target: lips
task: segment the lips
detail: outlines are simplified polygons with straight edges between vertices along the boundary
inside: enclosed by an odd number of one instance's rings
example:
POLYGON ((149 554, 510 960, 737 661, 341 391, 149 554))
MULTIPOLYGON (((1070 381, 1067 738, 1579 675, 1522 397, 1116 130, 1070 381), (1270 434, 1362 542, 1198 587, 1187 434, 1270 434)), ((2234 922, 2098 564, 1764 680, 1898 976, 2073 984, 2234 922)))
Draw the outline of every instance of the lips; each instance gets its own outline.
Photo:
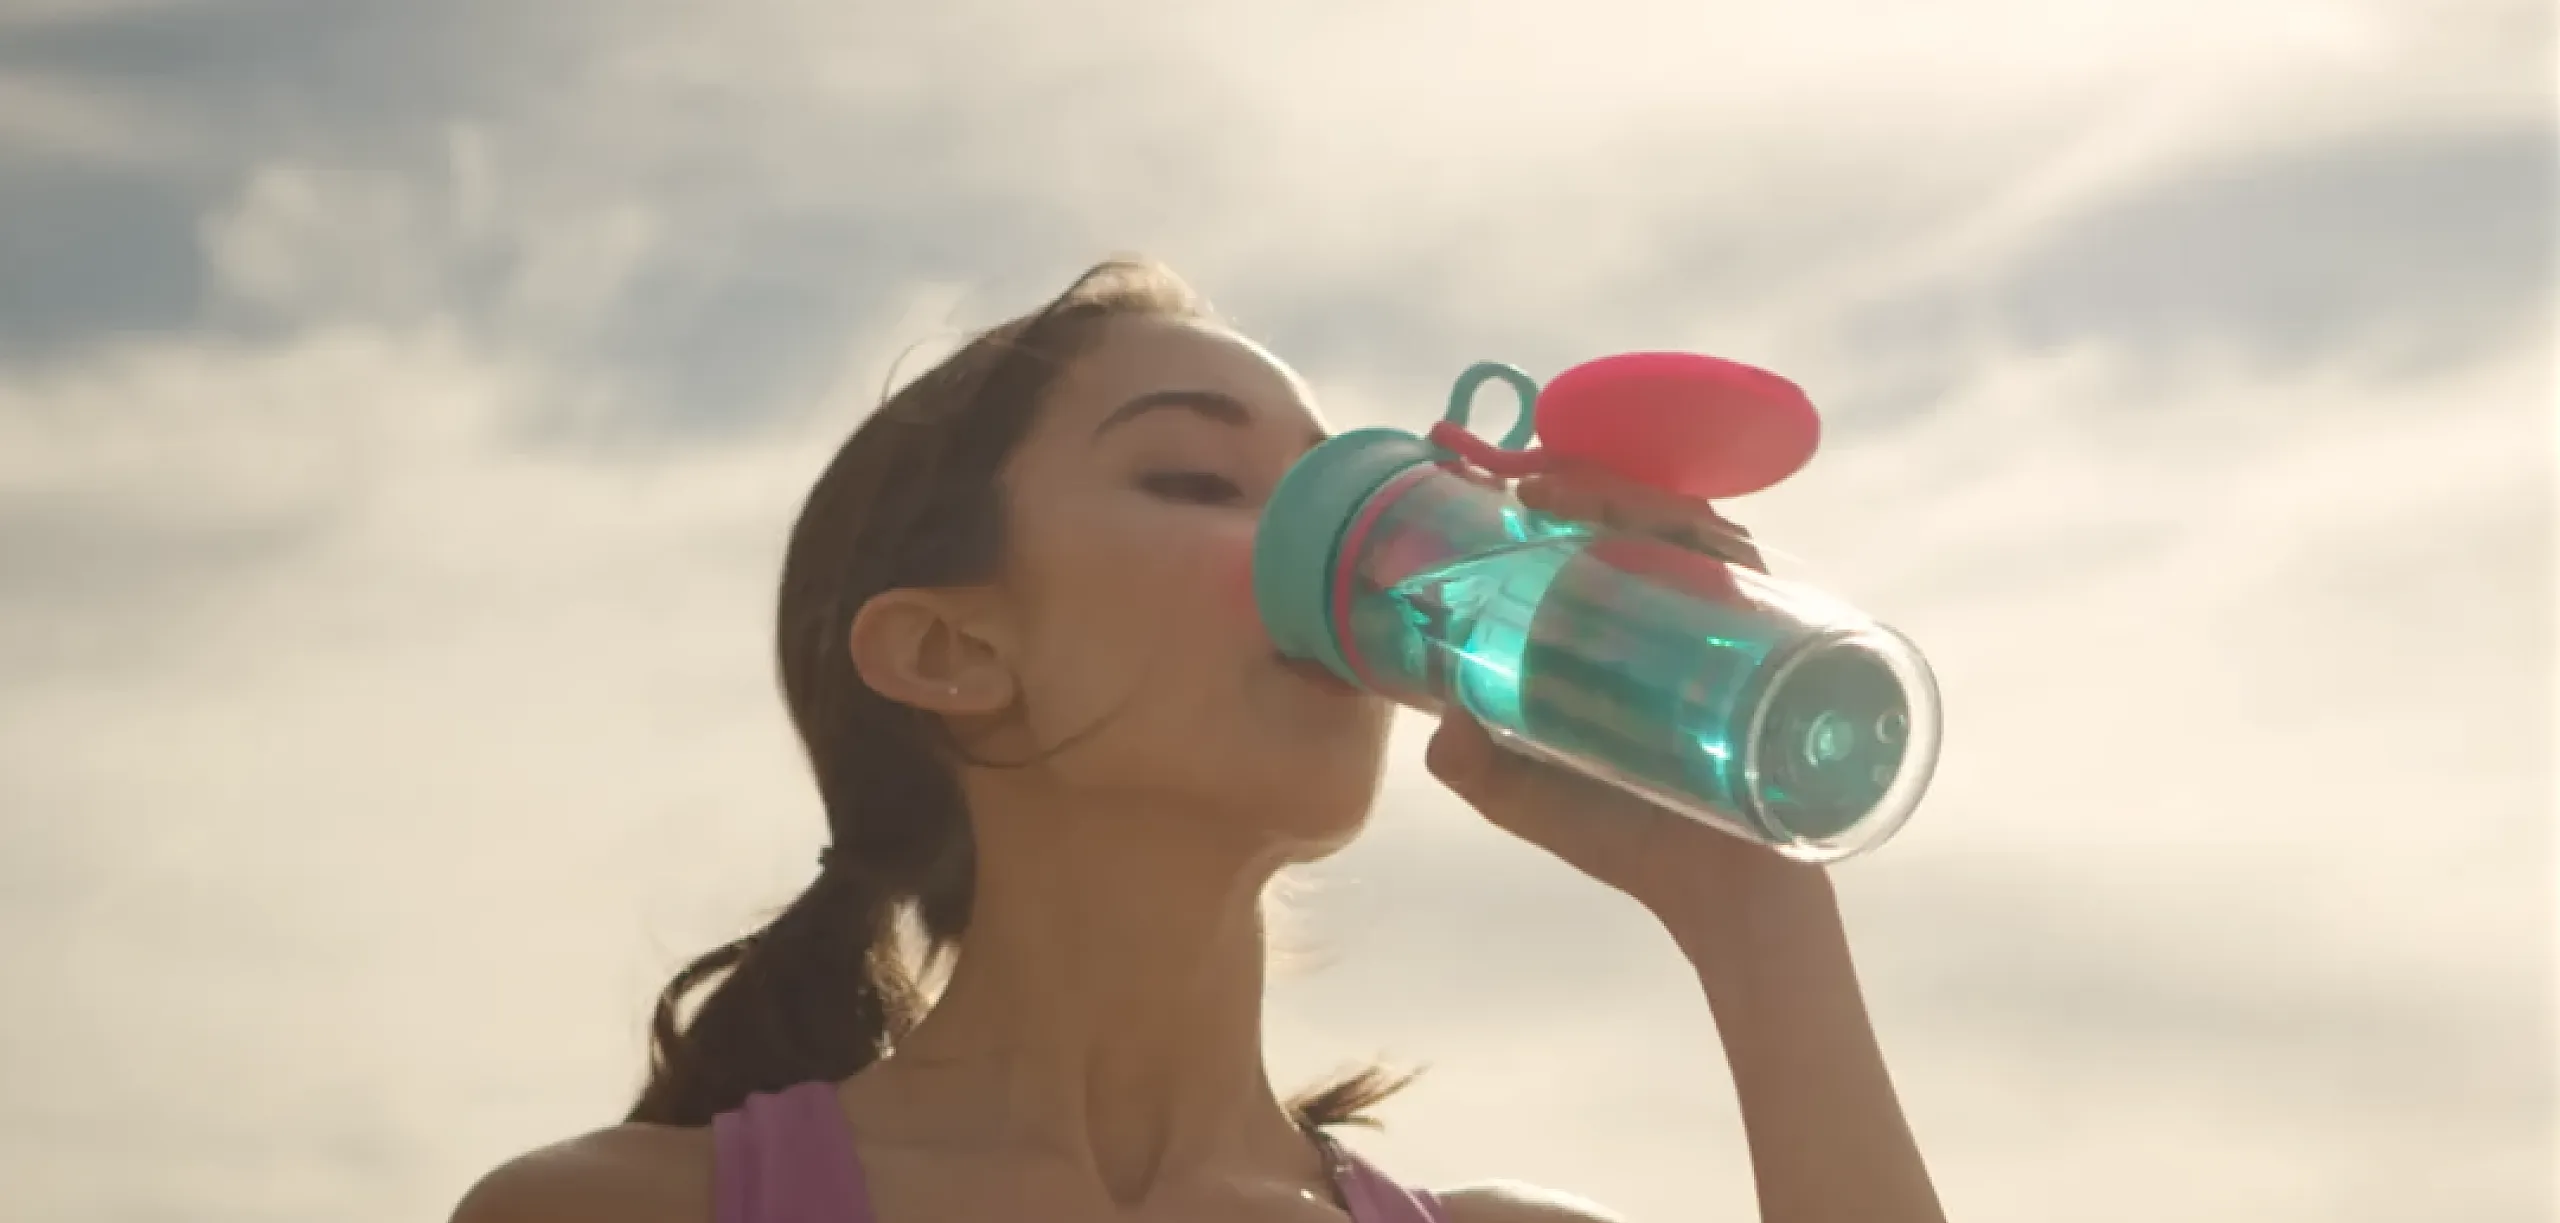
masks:
POLYGON ((1274 659, 1282 669, 1313 685, 1338 695, 1353 696, 1361 695, 1361 690, 1343 680, 1328 668, 1314 661, 1289 657, 1275 653, 1274 659))

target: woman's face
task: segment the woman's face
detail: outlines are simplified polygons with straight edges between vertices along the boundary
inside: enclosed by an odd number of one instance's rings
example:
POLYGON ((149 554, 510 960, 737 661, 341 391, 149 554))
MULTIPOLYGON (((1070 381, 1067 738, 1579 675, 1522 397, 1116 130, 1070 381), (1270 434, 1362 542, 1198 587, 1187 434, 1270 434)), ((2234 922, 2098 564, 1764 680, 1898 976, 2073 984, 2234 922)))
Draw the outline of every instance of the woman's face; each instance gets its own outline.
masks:
POLYGON ((1043 765, 1043 780, 1132 808, 1189 810, 1302 858, 1337 846, 1358 828, 1378 784, 1390 711, 1386 704, 1277 654, 1251 603, 1250 560, 1258 513, 1285 471, 1325 434, 1297 377, 1256 345, 1207 323, 1130 317, 1108 323, 1102 336, 1053 383, 1039 418, 1006 468, 1007 547, 999 588, 1012 638, 1009 651, 1031 747, 1070 744, 1043 765))

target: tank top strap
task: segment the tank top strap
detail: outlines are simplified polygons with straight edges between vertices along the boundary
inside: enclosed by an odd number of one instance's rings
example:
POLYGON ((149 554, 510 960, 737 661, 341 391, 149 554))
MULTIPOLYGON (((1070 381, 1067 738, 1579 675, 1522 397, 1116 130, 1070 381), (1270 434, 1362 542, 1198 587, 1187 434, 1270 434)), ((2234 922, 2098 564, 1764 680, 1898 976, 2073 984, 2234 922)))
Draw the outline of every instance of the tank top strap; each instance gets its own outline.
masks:
POLYGON ((1428 1190, 1401 1185, 1328 1135, 1321 1139, 1329 1150, 1335 1178, 1351 1223, 1448 1223, 1440 1200, 1428 1190))
MULTIPOLYGON (((714 1118, 714 1223, 875 1223, 866 1177, 833 1084, 817 1080, 777 1092, 752 1095, 738 1109, 714 1118)), ((1400 1185, 1355 1153, 1327 1136, 1322 1139, 1351 1223, 1448 1223, 1440 1201, 1429 1191, 1400 1185)))
POLYGON ((740 1108, 714 1118, 714 1223, 874 1223, 866 1180, 832 1083, 817 1080, 774 1093, 751 1095, 740 1108))

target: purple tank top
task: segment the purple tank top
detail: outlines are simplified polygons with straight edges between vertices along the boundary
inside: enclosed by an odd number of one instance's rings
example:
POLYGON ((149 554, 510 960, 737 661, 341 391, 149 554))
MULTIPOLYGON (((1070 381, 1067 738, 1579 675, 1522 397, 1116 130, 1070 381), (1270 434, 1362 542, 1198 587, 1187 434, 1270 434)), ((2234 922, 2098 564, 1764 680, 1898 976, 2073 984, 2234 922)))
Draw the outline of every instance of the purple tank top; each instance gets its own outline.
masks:
MULTIPOLYGON (((831 1082, 808 1082, 776 1093, 751 1096, 740 1109, 715 1117, 715 1223, 874 1223, 865 1175, 831 1082)), ((1400 1187, 1349 1151, 1334 1147, 1337 1188, 1353 1223, 1447 1223, 1436 1199, 1426 1191, 1400 1187)))

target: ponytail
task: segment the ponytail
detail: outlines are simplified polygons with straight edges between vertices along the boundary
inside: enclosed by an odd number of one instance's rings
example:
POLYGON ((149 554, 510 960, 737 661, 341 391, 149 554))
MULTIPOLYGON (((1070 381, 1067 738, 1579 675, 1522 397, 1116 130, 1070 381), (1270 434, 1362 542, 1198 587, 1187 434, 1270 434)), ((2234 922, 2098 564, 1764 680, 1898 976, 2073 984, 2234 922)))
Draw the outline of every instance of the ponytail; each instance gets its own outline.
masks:
POLYGON ((686 965, 660 993, 651 1022, 651 1072, 626 1121, 679 1126, 705 1126, 717 1114, 735 1109, 751 1094, 776 1091, 803 1081, 846 1079, 879 1059, 922 1013, 922 995, 894 937, 895 905, 878 889, 864 886, 855 871, 832 865, 763 929, 714 949, 686 965), (703 995, 688 1020, 684 1008, 697 991, 703 995))
POLYGON ((1291 1097, 1285 1106, 1301 1128, 1312 1131, 1337 1126, 1381 1128, 1372 1110, 1410 1084, 1420 1072, 1394 1070, 1374 1064, 1352 1070, 1303 1090, 1291 1097))

